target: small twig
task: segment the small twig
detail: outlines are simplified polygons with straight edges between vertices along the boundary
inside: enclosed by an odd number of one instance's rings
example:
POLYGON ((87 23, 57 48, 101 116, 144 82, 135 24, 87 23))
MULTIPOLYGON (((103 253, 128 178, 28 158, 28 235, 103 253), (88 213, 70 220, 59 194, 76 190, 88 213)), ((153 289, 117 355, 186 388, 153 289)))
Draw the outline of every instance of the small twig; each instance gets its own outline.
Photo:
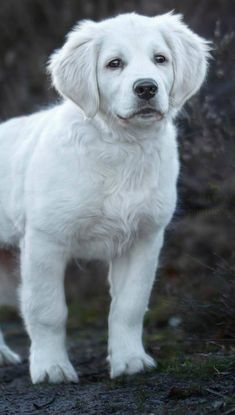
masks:
MULTIPOLYGON (((219 396, 221 398, 226 402, 227 400, 227 404, 229 401, 230 403, 234 403, 234 398, 231 398, 228 396, 209 388, 205 388, 206 391, 216 396, 219 396)), ((226 413, 227 415, 234 412, 235 411, 235 407, 231 409, 227 412, 226 413), (231 411, 233 412, 228 412, 231 411)))
POLYGON ((195 262, 197 263, 206 269, 210 269, 208 270, 215 272, 217 271, 217 269, 206 264, 199 260, 198 258, 191 255, 187 253, 184 255, 187 256, 195 262))
POLYGON ((205 390, 212 394, 213 394, 220 397, 224 399, 225 397, 226 399, 226 396, 219 392, 213 390, 209 388, 206 388, 205 390))

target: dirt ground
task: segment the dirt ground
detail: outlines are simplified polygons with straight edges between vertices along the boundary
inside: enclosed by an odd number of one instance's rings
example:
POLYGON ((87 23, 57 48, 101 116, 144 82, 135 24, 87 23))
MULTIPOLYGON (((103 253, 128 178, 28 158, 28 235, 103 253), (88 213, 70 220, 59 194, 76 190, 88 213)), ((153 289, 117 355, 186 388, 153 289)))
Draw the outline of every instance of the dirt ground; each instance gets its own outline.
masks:
POLYGON ((147 330, 145 338, 148 351, 158 360, 158 369, 134 376, 110 380, 106 360, 106 341, 107 335, 103 322, 89 323, 78 331, 70 326, 68 338, 70 354, 73 363, 80 376, 80 384, 52 385, 32 385, 29 377, 27 356, 28 350, 28 339, 20 323, 16 322, 3 326, 9 344, 23 356, 23 363, 15 367, 11 366, 0 368, 0 415, 36 414, 40 415, 51 414, 87 414, 91 415, 128 414, 135 415, 199 414, 230 414, 235 413, 235 353, 232 347, 207 340, 200 340, 194 337, 187 339, 183 338, 180 328, 169 328, 160 329, 157 334, 147 330))

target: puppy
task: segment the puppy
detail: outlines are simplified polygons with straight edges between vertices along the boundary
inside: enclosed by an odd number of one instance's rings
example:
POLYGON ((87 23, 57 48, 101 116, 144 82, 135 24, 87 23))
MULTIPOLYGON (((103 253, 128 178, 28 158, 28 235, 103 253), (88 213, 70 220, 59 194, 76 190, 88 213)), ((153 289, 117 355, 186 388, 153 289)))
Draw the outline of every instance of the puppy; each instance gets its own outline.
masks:
MULTIPOLYGON (((48 380, 52 383, 77 382, 77 374, 69 360, 65 344, 65 328, 67 313, 64 290, 64 274, 66 265, 71 258, 98 259, 108 262, 111 303, 109 319, 108 359, 112 378, 124 374, 133 374, 155 365, 154 360, 146 354, 142 342, 143 319, 151 291, 166 227, 172 217, 176 203, 176 185, 179 168, 174 118, 185 102, 198 91, 206 75, 209 52, 209 43, 191 31, 182 21, 181 16, 169 13, 155 17, 144 17, 131 12, 100 22, 84 21, 73 29, 62 48, 55 52, 50 59, 49 68, 53 84, 63 98, 60 104, 32 115, 13 119, 0 125, 0 242, 8 247, 19 245, 21 253, 21 282, 20 295, 21 309, 27 331, 31 339, 30 360, 30 371, 33 384, 48 380)), ((7 362, 17 363, 20 358, 7 347, 1 334, 0 339, 0 363, 7 362)))

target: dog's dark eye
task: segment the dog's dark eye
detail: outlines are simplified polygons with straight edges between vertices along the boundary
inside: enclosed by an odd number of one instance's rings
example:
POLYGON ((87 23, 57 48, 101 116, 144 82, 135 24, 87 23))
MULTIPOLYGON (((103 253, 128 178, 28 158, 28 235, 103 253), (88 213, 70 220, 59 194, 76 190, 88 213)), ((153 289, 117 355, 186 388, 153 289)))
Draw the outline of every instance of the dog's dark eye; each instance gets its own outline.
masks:
POLYGON ((112 60, 107 64, 108 69, 109 68, 113 68, 112 69, 118 68, 122 68, 123 66, 123 61, 121 59, 117 58, 112 60))
POLYGON ((166 60, 165 56, 161 55, 156 55, 155 54, 154 59, 157 64, 162 64, 166 62, 166 60))

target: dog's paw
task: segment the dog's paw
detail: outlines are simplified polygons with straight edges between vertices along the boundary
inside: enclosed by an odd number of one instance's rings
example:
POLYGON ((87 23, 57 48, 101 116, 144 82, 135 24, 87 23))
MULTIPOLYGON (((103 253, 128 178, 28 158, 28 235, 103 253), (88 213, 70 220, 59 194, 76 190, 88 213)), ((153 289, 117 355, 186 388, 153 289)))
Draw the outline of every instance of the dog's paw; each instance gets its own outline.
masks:
POLYGON ((0 366, 11 364, 18 364, 22 361, 21 360, 20 356, 12 351, 8 346, 4 344, 5 345, 0 345, 0 366))
POLYGON ((44 362, 36 363, 31 363, 30 367, 30 371, 31 377, 33 384, 45 382, 56 384, 61 383, 78 383, 78 376, 76 372, 71 363, 67 360, 62 362, 52 362, 46 365, 44 362))
POLYGON ((110 377, 115 378, 121 375, 126 374, 131 375, 142 371, 146 368, 150 369, 156 367, 156 363, 153 358, 146 354, 147 353, 142 352, 142 353, 130 355, 125 357, 119 355, 113 356, 108 356, 108 360, 110 364, 110 377))

